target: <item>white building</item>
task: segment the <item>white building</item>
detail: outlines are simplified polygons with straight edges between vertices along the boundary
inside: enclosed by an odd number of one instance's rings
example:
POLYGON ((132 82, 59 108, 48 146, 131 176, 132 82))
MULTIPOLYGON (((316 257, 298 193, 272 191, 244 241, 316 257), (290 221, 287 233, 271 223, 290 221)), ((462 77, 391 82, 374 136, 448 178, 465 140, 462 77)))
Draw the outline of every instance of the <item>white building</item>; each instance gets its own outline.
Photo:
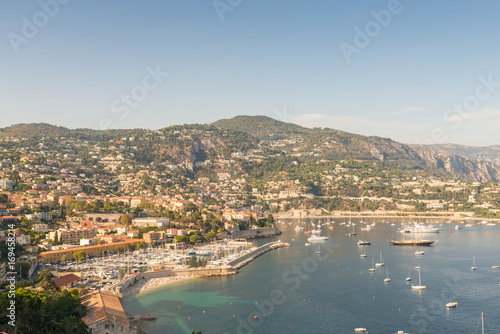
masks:
POLYGON ((9 190, 13 188, 13 182, 9 180, 5 179, 1 179, 0 182, 0 188, 4 190, 9 190))
POLYGON ((28 235, 24 235, 18 235, 16 238, 16 242, 21 245, 29 245, 30 243, 30 236, 28 235))
POLYGON ((165 218, 138 218, 133 220, 133 224, 134 226, 145 227, 153 227, 155 226, 160 227, 164 227, 169 226, 169 219, 165 218))
POLYGON ((80 240, 80 246, 92 246, 97 244, 96 239, 93 239, 83 238, 81 239, 80 240))
POLYGON ((40 233, 47 233, 49 229, 48 225, 46 224, 34 224, 33 229, 35 232, 40 233))

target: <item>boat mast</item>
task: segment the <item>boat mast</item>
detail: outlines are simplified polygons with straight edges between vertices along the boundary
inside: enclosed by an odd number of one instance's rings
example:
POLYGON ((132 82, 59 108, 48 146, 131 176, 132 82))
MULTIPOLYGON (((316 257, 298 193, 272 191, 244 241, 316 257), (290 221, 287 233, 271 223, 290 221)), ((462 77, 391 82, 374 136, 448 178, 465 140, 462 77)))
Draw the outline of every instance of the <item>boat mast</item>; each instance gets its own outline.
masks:
POLYGON ((413 231, 413 219, 412 221, 410 217, 411 223, 411 230, 412 244, 414 242, 413 231))
POLYGON ((405 240, 404 222, 403 215, 401 215, 402 219, 402 226, 403 240, 403 244, 405 240))
POLYGON ((484 334, 484 320, 483 311, 481 314, 482 329, 482 334, 484 334))
POLYGON ((421 240, 420 238, 421 243, 423 239, 422 233, 421 222, 421 217, 419 214, 419 225, 421 240))

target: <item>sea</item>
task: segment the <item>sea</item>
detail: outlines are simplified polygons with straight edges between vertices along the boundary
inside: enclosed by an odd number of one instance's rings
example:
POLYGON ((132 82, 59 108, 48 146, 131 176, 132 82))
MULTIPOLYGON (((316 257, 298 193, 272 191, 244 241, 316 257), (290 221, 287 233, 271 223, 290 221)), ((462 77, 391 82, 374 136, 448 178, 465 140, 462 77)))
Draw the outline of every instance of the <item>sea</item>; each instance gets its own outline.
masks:
POLYGON ((491 268, 500 264, 500 224, 493 226, 466 220, 451 223, 445 219, 423 219, 421 223, 430 224, 443 229, 438 233, 423 234, 423 239, 436 240, 433 246, 393 246, 387 240, 402 239, 401 218, 321 219, 281 220, 277 227, 284 233, 276 238, 254 239, 255 246, 279 239, 293 246, 271 251, 257 258, 233 276, 195 279, 174 283, 125 298, 122 302, 126 312, 133 314, 155 314, 158 320, 146 323, 145 333, 189 333, 200 331, 204 334, 297 333, 355 333, 354 328, 365 328, 370 333, 456 333, 481 333, 481 313, 484 314, 485 333, 500 333, 500 269, 491 268), (314 224, 322 224, 322 235, 330 237, 327 241, 306 246, 308 235, 295 230, 296 224, 309 228, 314 224), (411 284, 418 283, 418 271, 415 267, 420 267, 421 281, 427 288, 421 292, 411 289, 411 284), (381 253, 384 264, 371 274, 372 261, 379 262, 381 253), (373 231, 360 231, 361 226, 374 223, 373 231), (368 240, 372 244, 363 248, 357 245, 358 240, 368 240), (354 227, 340 224, 349 221, 354 223, 355 236, 348 236, 354 227), (446 309, 448 302, 458 302, 457 308, 446 309), (425 251, 425 255, 415 255, 416 249, 425 251), (473 257, 477 269, 472 271, 473 257), (475 227, 464 227, 468 223, 473 223, 475 227), (391 282, 383 282, 388 275, 391 282), (359 257, 364 251, 368 257, 359 257))

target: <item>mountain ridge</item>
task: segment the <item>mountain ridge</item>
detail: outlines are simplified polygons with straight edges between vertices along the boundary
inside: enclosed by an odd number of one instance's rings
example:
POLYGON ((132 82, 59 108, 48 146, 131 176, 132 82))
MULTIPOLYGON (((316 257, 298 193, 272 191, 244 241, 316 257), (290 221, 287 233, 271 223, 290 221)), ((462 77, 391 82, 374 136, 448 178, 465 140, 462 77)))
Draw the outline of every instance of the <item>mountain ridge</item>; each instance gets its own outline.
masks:
POLYGON ((267 147, 269 155, 280 154, 307 162, 318 163, 325 161, 349 160, 378 161, 393 167, 411 170, 428 169, 452 177, 473 181, 500 181, 500 157, 495 156, 496 147, 480 148, 487 151, 491 160, 478 160, 473 157, 484 155, 478 148, 456 145, 436 145, 428 146, 403 144, 388 138, 361 135, 328 128, 306 128, 299 125, 284 122, 265 116, 238 116, 228 119, 222 119, 209 124, 188 124, 171 126, 157 130, 133 129, 104 130, 80 129, 70 129, 45 123, 21 123, 0 129, 0 137, 28 138, 73 136, 90 140, 109 140, 149 133, 179 133, 181 137, 171 135, 149 142, 140 143, 138 155, 147 163, 155 162, 160 163, 167 159, 173 163, 179 163, 186 166, 188 170, 193 170, 207 158, 231 154, 232 151, 253 149, 263 146, 267 147), (187 129, 195 130, 200 133, 195 136, 184 134, 187 129))

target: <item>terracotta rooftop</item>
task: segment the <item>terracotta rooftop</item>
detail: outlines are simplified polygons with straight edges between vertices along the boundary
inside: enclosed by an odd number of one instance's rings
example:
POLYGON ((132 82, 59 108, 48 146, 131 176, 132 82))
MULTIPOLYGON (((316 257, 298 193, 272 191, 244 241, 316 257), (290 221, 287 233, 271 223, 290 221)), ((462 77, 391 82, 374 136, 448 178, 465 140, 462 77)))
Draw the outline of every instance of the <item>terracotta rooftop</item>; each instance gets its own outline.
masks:
POLYGON ((100 321, 106 318, 113 320, 114 317, 118 322, 130 324, 118 296, 117 298, 112 292, 99 290, 88 294, 82 298, 82 304, 86 306, 89 312, 81 319, 88 325, 90 325, 100 321))
POLYGON ((77 282, 81 280, 81 277, 78 276, 74 274, 69 274, 58 278, 54 280, 54 282, 59 288, 68 286, 69 285, 73 283, 77 282))

